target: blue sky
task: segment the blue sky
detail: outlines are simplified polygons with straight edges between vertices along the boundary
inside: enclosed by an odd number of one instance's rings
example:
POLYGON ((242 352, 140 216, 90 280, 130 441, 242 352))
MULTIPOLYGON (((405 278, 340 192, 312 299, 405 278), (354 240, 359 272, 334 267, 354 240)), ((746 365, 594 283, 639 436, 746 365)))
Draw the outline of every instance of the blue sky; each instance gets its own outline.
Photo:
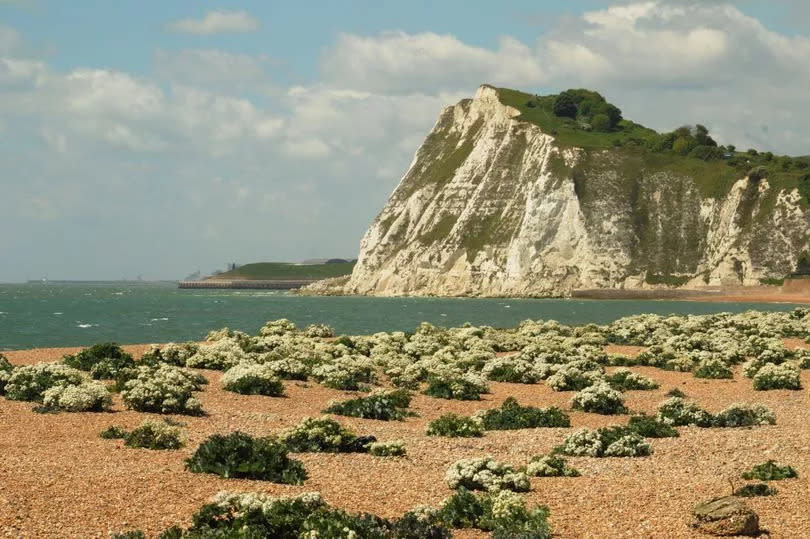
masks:
POLYGON ((810 84, 807 2, 711 1, 518 1, 194 2, 0 1, 0 186, 5 194, 0 204, 0 258, 0 282, 37 278, 180 278, 194 270, 211 271, 230 261, 285 260, 356 255, 362 234, 398 181, 442 107, 472 95, 479 84, 487 82, 542 93, 583 86, 600 90, 632 119, 660 130, 686 123, 705 123, 721 142, 794 154, 810 154, 806 89, 810 84))

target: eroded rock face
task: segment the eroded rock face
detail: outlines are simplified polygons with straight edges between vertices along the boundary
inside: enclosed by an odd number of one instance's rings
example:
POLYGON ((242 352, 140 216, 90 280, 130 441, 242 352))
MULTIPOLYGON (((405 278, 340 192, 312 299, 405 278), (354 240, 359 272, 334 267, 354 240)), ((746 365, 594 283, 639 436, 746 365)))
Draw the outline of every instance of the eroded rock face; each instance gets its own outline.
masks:
POLYGON ((391 198, 363 237, 358 263, 346 285, 317 284, 313 291, 382 295, 562 296, 577 288, 631 288, 668 285, 695 286, 730 284, 759 284, 760 278, 781 277, 795 268, 798 255, 806 246, 810 225, 796 191, 773 193, 767 181, 741 178, 719 198, 703 197, 696 179, 646 159, 642 153, 626 149, 587 152, 576 148, 560 149, 552 135, 543 132, 537 125, 517 120, 518 111, 501 103, 495 88, 481 86, 475 97, 444 109, 391 198))
POLYGON ((759 536, 759 516, 739 498, 734 496, 726 496, 699 504, 694 510, 694 518, 693 527, 704 533, 717 536, 759 536))

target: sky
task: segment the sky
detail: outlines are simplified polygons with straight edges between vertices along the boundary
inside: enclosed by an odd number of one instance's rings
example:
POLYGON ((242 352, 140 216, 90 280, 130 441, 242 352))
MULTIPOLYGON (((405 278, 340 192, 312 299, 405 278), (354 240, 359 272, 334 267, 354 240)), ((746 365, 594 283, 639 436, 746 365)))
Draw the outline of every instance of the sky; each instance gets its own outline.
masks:
POLYGON ((197 270, 207 274, 229 262, 298 261, 311 258, 356 257, 363 234, 397 184, 442 108, 472 95, 483 82, 543 94, 574 87, 594 88, 622 109, 625 117, 661 131, 701 122, 720 143, 793 155, 810 155, 810 3, 804 0, 764 1, 576 1, 387 0, 268 2, 121 0, 0 0, 0 282, 40 279, 179 279, 197 270))

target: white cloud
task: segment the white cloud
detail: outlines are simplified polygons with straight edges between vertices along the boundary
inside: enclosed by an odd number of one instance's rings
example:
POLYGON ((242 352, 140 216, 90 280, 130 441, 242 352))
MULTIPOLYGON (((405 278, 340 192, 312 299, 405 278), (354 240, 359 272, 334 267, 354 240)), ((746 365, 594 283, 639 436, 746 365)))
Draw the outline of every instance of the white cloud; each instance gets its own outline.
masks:
POLYGON ((160 50, 156 51, 154 58, 154 66, 157 75, 174 83, 207 87, 215 86, 221 87, 227 84, 230 88, 269 81, 264 67, 265 59, 243 54, 237 54, 216 50, 193 50, 172 51, 160 50))
POLYGON ((175 32, 202 35, 207 35, 225 33, 244 33, 258 30, 261 25, 260 21, 244 11, 210 11, 201 19, 194 19, 190 18, 177 20, 169 24, 169 29, 175 32))
POLYGON ((327 81, 337 87, 391 94, 407 94, 417 92, 432 93, 473 88, 484 82, 501 85, 536 84, 542 79, 542 71, 529 47, 510 37, 501 38, 499 48, 494 51, 466 44, 451 35, 441 35, 433 33, 408 34, 403 32, 387 32, 373 38, 341 33, 335 46, 325 52, 321 62, 321 67, 327 81))

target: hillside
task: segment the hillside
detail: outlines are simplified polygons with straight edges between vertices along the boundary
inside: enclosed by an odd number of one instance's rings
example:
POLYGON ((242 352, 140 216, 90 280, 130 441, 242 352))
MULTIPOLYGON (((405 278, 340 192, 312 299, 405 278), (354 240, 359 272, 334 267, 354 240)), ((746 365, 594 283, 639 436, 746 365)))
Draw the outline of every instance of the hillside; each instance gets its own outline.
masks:
POLYGON ((341 263, 299 264, 272 262, 246 264, 230 271, 221 273, 209 278, 215 280, 279 280, 326 279, 350 274, 355 264, 354 262, 341 263))
POLYGON ((351 277, 313 286, 313 292, 390 295, 565 296, 577 289, 682 286, 754 285, 784 278, 795 270, 810 237, 807 208, 810 195, 809 160, 717 145, 704 126, 687 126, 662 134, 622 118, 620 110, 594 91, 570 90, 555 96, 538 96, 484 85, 470 98, 444 109, 393 194, 362 239, 360 256, 351 277))

